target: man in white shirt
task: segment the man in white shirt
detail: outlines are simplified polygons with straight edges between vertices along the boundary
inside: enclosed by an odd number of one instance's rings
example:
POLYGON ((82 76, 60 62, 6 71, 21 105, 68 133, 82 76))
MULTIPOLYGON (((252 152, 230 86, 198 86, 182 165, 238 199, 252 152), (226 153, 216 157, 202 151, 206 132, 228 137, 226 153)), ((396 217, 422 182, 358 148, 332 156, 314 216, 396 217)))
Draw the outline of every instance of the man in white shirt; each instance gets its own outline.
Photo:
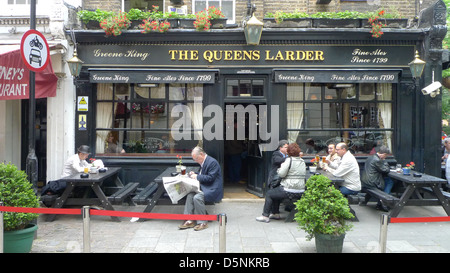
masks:
POLYGON ((321 161, 319 162, 319 166, 323 169, 329 168, 332 169, 337 169, 338 165, 339 166, 341 158, 340 157, 337 153, 336 149, 336 145, 334 143, 330 143, 328 146, 328 155, 325 160, 325 164, 321 161))
POLYGON ((82 145, 77 149, 78 153, 71 156, 67 159, 64 165, 64 169, 61 178, 62 178, 79 173, 83 172, 85 167, 90 168, 90 164, 86 161, 90 153, 90 147, 86 145, 82 145))
MULTIPOLYGON (((80 173, 84 172, 85 167, 89 168, 90 164, 86 160, 90 153, 90 148, 86 145, 81 145, 77 150, 78 152, 67 159, 65 163, 61 178, 80 173)), ((49 181, 42 189, 41 195, 49 195, 56 194, 58 195, 62 193, 66 187, 66 182, 56 180, 52 181, 49 181)))
POLYGON ((344 178, 344 182, 340 186, 340 190, 343 195, 354 195, 358 193, 361 189, 360 172, 359 166, 356 159, 350 151, 348 151, 348 146, 344 143, 340 143, 336 145, 336 150, 337 154, 341 157, 341 161, 339 166, 335 170, 331 168, 326 168, 326 170, 331 172, 335 176, 344 178))

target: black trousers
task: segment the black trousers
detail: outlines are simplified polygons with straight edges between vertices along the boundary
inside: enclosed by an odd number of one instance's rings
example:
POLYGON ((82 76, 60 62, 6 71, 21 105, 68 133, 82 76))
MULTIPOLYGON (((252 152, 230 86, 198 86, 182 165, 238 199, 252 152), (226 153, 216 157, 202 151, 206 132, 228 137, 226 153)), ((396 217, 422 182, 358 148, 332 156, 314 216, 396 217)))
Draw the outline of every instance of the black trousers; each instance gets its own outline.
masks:
POLYGON ((279 214, 279 207, 283 199, 291 198, 294 199, 298 199, 300 198, 302 194, 300 193, 292 193, 285 191, 283 187, 281 186, 277 186, 279 187, 269 189, 266 193, 265 202, 262 215, 268 217, 271 213, 274 214, 279 214))

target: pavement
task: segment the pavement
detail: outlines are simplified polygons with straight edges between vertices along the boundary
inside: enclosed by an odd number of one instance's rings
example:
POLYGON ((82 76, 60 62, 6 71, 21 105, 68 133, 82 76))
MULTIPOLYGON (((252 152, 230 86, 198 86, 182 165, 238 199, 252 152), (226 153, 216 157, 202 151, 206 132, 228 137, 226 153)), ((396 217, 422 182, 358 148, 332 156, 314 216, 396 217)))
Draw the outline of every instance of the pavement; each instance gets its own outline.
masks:
MULTIPOLYGON (((209 228, 199 231, 178 229, 179 220, 169 220, 149 219, 144 221, 132 222, 130 218, 123 217, 121 222, 113 222, 109 216, 91 216, 91 237, 90 248, 92 253, 219 253, 219 222, 209 222, 209 228)), ((261 215, 264 202, 264 198, 240 199, 225 198, 221 203, 207 206, 209 215, 225 213, 227 218, 226 231, 226 253, 316 253, 314 240, 308 241, 303 230, 299 229, 296 222, 287 223, 283 220, 273 220, 269 223, 255 222, 255 217, 261 215)), ((431 222, 429 223, 392 223, 388 225, 386 253, 450 253, 450 222, 431 222)), ((53 222, 45 222, 45 214, 38 217, 38 229, 31 253, 83 253, 83 222, 80 215, 58 215, 53 222)), ((380 219, 383 212, 375 209, 376 203, 369 203, 365 206, 351 205, 360 221, 353 222, 354 228, 345 235, 343 253, 379 253, 380 219)), ((403 209, 398 217, 418 217, 447 216, 440 206, 422 207, 410 206, 403 209)), ((157 205, 152 212, 158 213, 183 214, 183 205, 157 205)), ((116 211, 143 212, 145 206, 141 205, 133 206, 123 205, 114 207, 116 211)), ((282 217, 286 217, 288 213, 281 207, 282 217)))

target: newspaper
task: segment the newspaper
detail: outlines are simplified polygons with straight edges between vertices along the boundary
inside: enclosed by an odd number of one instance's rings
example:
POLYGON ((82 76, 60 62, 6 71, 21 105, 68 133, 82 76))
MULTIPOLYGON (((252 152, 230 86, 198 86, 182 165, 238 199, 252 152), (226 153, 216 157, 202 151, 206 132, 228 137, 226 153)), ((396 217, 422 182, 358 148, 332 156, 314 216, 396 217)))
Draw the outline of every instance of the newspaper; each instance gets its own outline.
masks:
POLYGON ((178 175, 174 177, 163 177, 163 184, 173 204, 177 204, 179 200, 191 192, 195 192, 197 193, 201 192, 200 189, 200 184, 198 180, 187 177, 187 176, 178 175))

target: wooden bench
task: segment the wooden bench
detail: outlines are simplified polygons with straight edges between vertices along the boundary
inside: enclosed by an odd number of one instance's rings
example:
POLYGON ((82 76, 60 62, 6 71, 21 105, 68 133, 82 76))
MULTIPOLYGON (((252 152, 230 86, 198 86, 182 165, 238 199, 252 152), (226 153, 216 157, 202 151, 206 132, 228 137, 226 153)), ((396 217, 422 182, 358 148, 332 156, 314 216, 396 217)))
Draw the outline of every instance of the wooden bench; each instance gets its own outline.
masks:
POLYGON ((363 188, 362 191, 366 193, 364 204, 367 204, 370 199, 370 197, 373 197, 378 200, 382 200, 384 203, 390 207, 394 207, 395 205, 400 199, 385 192, 377 188, 373 188, 367 189, 369 188, 363 188))
POLYGON ((121 188, 110 196, 108 197, 108 201, 109 201, 114 204, 120 204, 124 201, 125 201, 131 205, 135 205, 135 204, 132 199, 131 196, 140 184, 136 182, 130 182, 123 187, 121 188))
POLYGON ((147 205, 149 201, 149 197, 156 192, 158 188, 158 184, 156 182, 152 182, 134 196, 132 200, 136 203, 140 205, 147 205))
MULTIPOLYGON (((434 193, 431 187, 422 187, 421 189, 425 191, 430 193, 434 193)), ((445 198, 450 198, 450 193, 442 190, 441 188, 440 190, 442 194, 443 194, 445 198)))

